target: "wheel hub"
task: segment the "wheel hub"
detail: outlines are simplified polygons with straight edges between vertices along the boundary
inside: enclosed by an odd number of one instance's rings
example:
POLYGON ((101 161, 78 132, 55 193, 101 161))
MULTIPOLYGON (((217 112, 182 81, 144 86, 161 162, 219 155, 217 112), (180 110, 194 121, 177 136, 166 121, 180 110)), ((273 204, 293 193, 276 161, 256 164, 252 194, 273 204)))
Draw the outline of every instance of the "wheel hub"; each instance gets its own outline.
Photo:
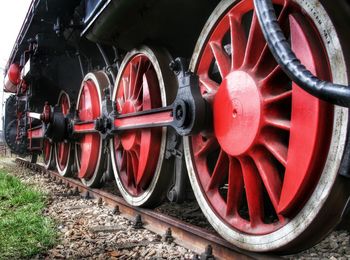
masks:
POLYGON ((238 71, 234 72, 231 72, 223 81, 214 99, 214 130, 219 143, 224 151, 231 156, 238 156, 243 154, 249 150, 254 144, 259 131, 259 128, 261 120, 261 99, 257 83, 250 75, 249 73, 242 71, 238 71))

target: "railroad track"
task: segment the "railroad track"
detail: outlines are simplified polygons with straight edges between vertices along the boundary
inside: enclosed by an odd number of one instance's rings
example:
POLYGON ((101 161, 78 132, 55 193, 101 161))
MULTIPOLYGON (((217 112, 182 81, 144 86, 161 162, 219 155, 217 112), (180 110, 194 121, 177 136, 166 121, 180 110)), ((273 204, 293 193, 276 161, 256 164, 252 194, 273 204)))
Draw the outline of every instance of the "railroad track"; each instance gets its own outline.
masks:
POLYGON ((160 235, 164 236, 170 228, 172 238, 176 243, 197 253, 200 259, 213 259, 208 257, 212 254, 217 259, 279 259, 280 257, 272 255, 251 253, 235 247, 217 235, 210 232, 204 229, 185 222, 170 216, 150 210, 141 208, 134 207, 129 205, 120 197, 99 189, 92 189, 85 186, 79 181, 75 179, 62 177, 57 172, 50 170, 46 170, 43 165, 33 163, 21 158, 16 158, 16 163, 35 171, 47 174, 54 181, 67 186, 79 193, 84 197, 94 199, 101 203, 103 202, 109 206, 117 210, 127 218, 136 221, 137 219, 141 220, 143 227, 160 235))

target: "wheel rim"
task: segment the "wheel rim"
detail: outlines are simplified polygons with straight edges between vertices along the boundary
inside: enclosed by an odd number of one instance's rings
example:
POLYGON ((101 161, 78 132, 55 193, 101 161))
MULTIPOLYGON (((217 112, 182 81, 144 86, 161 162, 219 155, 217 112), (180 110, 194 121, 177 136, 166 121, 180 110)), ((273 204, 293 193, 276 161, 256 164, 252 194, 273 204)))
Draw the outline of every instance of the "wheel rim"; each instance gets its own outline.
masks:
MULTIPOLYGON (((269 234, 286 225, 302 207, 310 196, 325 164, 316 165, 317 159, 324 162, 327 154, 332 126, 325 121, 332 117, 333 108, 307 94, 295 85, 291 86, 287 77, 273 60, 264 40, 255 15, 252 16, 253 2, 243 0, 226 10, 216 24, 206 41, 198 58, 195 69, 200 78, 202 94, 213 107, 214 129, 212 134, 200 134, 190 139, 191 154, 197 180, 206 200, 216 216, 229 226, 241 232, 254 235, 269 234)), ((327 54, 319 50, 324 50, 319 36, 308 18, 300 16, 300 9, 290 1, 274 1, 280 11, 279 19, 285 31, 290 31, 292 48, 312 72, 325 79, 330 79, 329 67, 316 66, 320 60, 323 65, 327 54)))
MULTIPOLYGON (((127 192, 132 196, 141 196, 149 187, 157 172, 158 160, 153 159, 160 157, 163 135, 161 128, 150 129, 134 130, 127 131, 120 136, 115 136, 113 141, 114 157, 119 179, 127 192)), ((120 114, 126 114, 161 107, 162 103, 159 82, 154 66, 148 56, 144 54, 136 54, 130 58, 125 66, 119 79, 116 84, 116 90, 114 98, 116 102, 117 109, 120 114)))
MULTIPOLYGON (((79 170, 78 177, 81 179, 88 180, 92 178, 95 174, 98 169, 98 165, 100 160, 101 152, 101 138, 99 133, 88 133, 90 134, 85 134, 81 137, 76 145, 76 149, 77 161, 79 170)), ((87 80, 84 80, 80 93, 78 102, 77 107, 79 119, 82 121, 94 120, 101 116, 101 96, 95 82, 87 76, 87 80)))
MULTIPOLYGON (((67 171, 70 164, 71 144, 67 142, 60 142, 56 144, 55 148, 56 158, 56 162, 57 168, 60 173, 61 174, 63 174, 67 171)), ((57 104, 61 107, 63 115, 65 116, 69 113, 70 107, 70 99, 67 93, 63 92, 61 92, 57 104)))

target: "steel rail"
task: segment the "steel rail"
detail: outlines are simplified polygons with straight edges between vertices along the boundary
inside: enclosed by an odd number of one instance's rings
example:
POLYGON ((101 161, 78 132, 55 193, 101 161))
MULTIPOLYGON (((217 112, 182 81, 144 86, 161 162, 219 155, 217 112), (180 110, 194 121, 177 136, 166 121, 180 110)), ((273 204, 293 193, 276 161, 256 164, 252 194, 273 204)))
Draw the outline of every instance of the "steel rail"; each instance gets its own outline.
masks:
POLYGON ((79 193, 84 193, 88 195, 88 197, 101 201, 101 199, 109 206, 113 208, 118 207, 121 214, 128 219, 135 219, 137 215, 140 215, 143 223, 143 227, 160 235, 165 235, 166 230, 170 227, 175 243, 193 251, 199 255, 199 259, 207 259, 200 256, 210 244, 215 259, 282 259, 275 255, 260 254, 244 251, 234 246, 219 236, 202 228, 198 227, 162 213, 155 212, 151 210, 130 206, 120 197, 99 189, 92 189, 85 186, 79 181, 75 179, 63 177, 56 172, 51 170, 46 170, 43 165, 33 163, 21 158, 16 158, 16 163, 31 169, 35 171, 48 173, 54 181, 58 181, 68 187, 79 190, 79 193))

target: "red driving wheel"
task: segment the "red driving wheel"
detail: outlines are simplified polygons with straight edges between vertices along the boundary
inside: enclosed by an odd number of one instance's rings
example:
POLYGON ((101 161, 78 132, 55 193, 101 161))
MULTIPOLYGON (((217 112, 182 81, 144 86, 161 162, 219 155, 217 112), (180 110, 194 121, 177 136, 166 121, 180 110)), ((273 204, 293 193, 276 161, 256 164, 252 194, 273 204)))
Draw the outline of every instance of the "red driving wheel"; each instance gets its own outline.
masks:
MULTIPOLYGON (((167 181, 161 171, 165 164, 164 159, 166 136, 166 128, 153 128, 151 129, 142 129, 128 130, 115 137, 111 144, 112 158, 112 164, 114 168, 116 178, 119 189, 126 200, 131 204, 137 206, 153 206, 161 202, 162 198, 159 194, 164 193, 167 189, 167 181)), ((167 54, 160 52, 156 52, 147 47, 142 47, 141 49, 130 52, 125 58, 118 75, 113 96, 112 98, 116 103, 118 113, 123 114, 133 113, 161 107, 166 105, 165 85, 168 87, 173 84, 174 80, 171 76, 165 77, 172 74, 170 72, 166 73, 161 70, 166 70, 170 61, 167 54), (164 81, 170 82, 168 86, 164 81)))
MULTIPOLYGON (((213 131, 199 134, 185 140, 185 150, 188 169, 195 193, 205 214, 217 230, 230 241, 249 250, 264 251, 279 248, 285 241, 277 239, 284 236, 294 220, 300 218, 300 214, 315 190, 319 188, 321 175, 324 171, 330 151, 332 136, 335 132, 333 126, 334 110, 332 106, 313 97, 291 82, 274 59, 267 46, 254 11, 253 0, 233 1, 221 2, 213 16, 214 21, 208 21, 209 28, 205 29, 199 41, 199 52, 193 56, 191 68, 199 75, 201 93, 211 106, 213 113, 213 131), (269 234, 273 242, 269 245, 262 245, 257 242, 263 235, 265 239, 269 234)), ((322 79, 331 80, 332 76, 328 55, 320 34, 311 18, 303 14, 308 11, 294 1, 288 0, 273 0, 279 15, 279 22, 289 38, 293 50, 308 69, 322 79)))
MULTIPOLYGON (((162 135, 162 128, 154 128, 156 129, 133 130, 127 131, 121 135, 114 138, 116 153, 116 160, 120 175, 121 181, 130 194, 134 196, 139 196, 150 183, 157 166, 157 161, 151 158, 158 158, 160 150, 162 135)), ((117 86, 118 91, 116 95, 117 107, 117 111, 121 114, 133 113, 150 109, 161 107, 161 102, 158 79, 155 71, 149 59, 144 54, 140 54, 133 57, 126 66, 121 80, 117 86)))
MULTIPOLYGON (((75 148, 75 155, 78 168, 78 177, 82 180, 85 185, 93 187, 97 186, 101 184, 101 179, 104 169, 104 155, 103 146, 104 142, 99 133, 88 133, 81 136, 77 142, 75 148)), ((95 73, 89 73, 84 79, 80 91, 77 104, 77 111, 79 120, 84 121, 90 121, 99 118, 102 114, 102 89, 109 86, 108 77, 102 72, 97 72, 95 73)))
MULTIPOLYGON (((58 171, 61 175, 66 177, 71 175, 71 168, 73 161, 74 157, 72 156, 72 152, 71 143, 70 143, 66 141, 62 141, 64 142, 56 143, 55 145, 55 149, 56 167, 58 171)), ((70 99, 67 93, 63 91, 62 91, 59 96, 58 102, 57 104, 61 107, 62 111, 62 112, 65 116, 69 113, 70 107, 71 106, 70 99)))

